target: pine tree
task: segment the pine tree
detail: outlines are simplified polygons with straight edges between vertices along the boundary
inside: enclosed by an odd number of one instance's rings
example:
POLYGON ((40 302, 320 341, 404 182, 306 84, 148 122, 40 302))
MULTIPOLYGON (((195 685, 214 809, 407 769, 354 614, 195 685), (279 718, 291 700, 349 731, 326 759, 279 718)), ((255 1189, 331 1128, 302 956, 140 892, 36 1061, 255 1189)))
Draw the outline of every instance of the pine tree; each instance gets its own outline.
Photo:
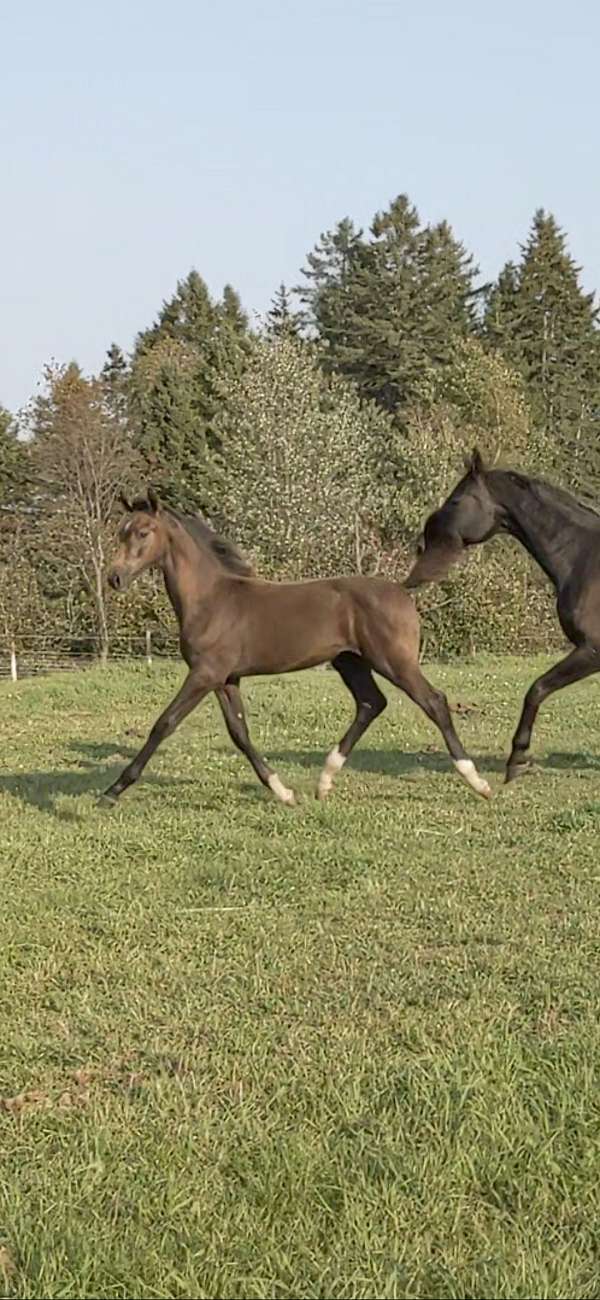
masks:
POLYGON ((333 230, 322 234, 315 248, 307 256, 307 264, 302 273, 308 283, 298 286, 295 291, 305 306, 303 318, 305 326, 333 351, 339 338, 344 338, 343 313, 345 289, 356 257, 363 245, 363 230, 357 231, 349 218, 344 218, 333 230))
POLYGON ((484 315, 482 327, 482 334, 488 345, 501 351, 515 363, 519 336, 518 327, 521 316, 518 299, 518 269, 513 261, 508 261, 501 271, 496 282, 487 287, 484 302, 484 315))
POLYGON ((345 289, 343 305, 342 330, 337 340, 332 340, 332 356, 336 369, 354 379, 362 396, 375 400, 389 412, 394 412, 405 401, 421 367, 421 351, 417 325, 418 294, 419 221, 417 212, 406 196, 400 195, 386 211, 376 214, 371 227, 371 240, 357 250, 350 266, 345 289))
POLYGON ((150 479, 160 488, 165 500, 177 508, 193 510, 202 506, 201 484, 206 456, 205 424, 198 403, 202 386, 198 376, 202 358, 196 349, 177 339, 164 337, 141 355, 134 365, 132 376, 132 414, 135 431, 135 441, 144 458, 150 479))
POLYGON ((175 293, 172 298, 164 303, 157 320, 150 328, 140 333, 137 338, 135 348, 136 358, 158 342, 166 338, 179 341, 202 349, 214 326, 217 316, 217 309, 212 302, 207 286, 198 272, 192 270, 185 279, 178 282, 175 293))
POLYGON ((456 337, 474 333, 477 322, 476 306, 478 293, 474 286, 476 271, 472 257, 457 239, 448 223, 444 221, 426 228, 421 234, 418 258, 419 276, 419 290, 424 309, 421 313, 421 335, 425 351, 433 364, 445 365, 449 362, 456 337))
POLYGON ((28 450, 26 445, 18 439, 16 422, 8 410, 0 406, 0 508, 4 510, 14 508, 23 501, 26 494, 29 477, 28 468, 28 450))
POLYGON ((111 411, 117 418, 126 419, 128 403, 129 371, 127 361, 119 345, 113 342, 107 351, 107 358, 101 372, 101 381, 105 391, 107 403, 111 411))
POLYGON ((566 237, 552 215, 538 209, 517 270, 509 263, 488 295, 482 335, 489 343, 501 347, 504 355, 522 374, 535 420, 544 431, 547 445, 547 466, 576 486, 584 484, 590 473, 600 484, 600 461, 597 450, 600 410, 600 335, 594 295, 585 293, 580 285, 580 270, 566 248, 566 237))
POLYGON ((143 452, 149 470, 171 504, 189 510, 203 508, 206 490, 207 447, 214 444, 213 427, 217 411, 226 399, 229 380, 243 368, 251 338, 247 319, 236 291, 226 284, 221 301, 213 304, 203 279, 193 270, 185 281, 180 281, 173 299, 164 304, 158 319, 152 327, 138 336, 132 372, 131 414, 137 444, 143 452))
POLYGON ((414 397, 426 368, 448 362, 456 334, 471 332, 475 326, 474 285, 476 267, 445 221, 434 227, 421 228, 417 211, 406 195, 399 195, 386 211, 376 214, 368 241, 354 235, 353 229, 338 227, 340 252, 332 237, 309 260, 309 272, 314 282, 309 294, 320 338, 325 344, 324 362, 327 368, 338 370, 355 381, 362 396, 373 399, 391 413, 399 413, 414 397))
POLYGON ((253 340, 249 332, 242 333, 230 319, 224 318, 214 332, 201 354, 195 375, 195 408, 202 427, 205 444, 213 448, 219 445, 219 436, 216 430, 217 417, 227 409, 230 389, 244 370, 252 350, 253 340))
POLYGON ((203 351, 198 371, 198 407, 204 423, 206 438, 211 446, 216 445, 215 420, 222 405, 226 404, 229 387, 243 371, 252 345, 252 336, 249 329, 248 318, 242 307, 238 294, 230 285, 226 285, 219 305, 216 325, 203 351))
POLYGON ((266 316, 266 333, 269 338, 276 339, 282 337, 288 337, 299 338, 301 331, 301 320, 298 312, 293 309, 291 293, 282 281, 271 300, 271 304, 266 316))
POLYGON ((218 314, 229 326, 233 331, 241 337, 245 337, 248 332, 248 318, 242 307, 239 296, 232 286, 228 284, 224 288, 222 299, 218 306, 218 314))

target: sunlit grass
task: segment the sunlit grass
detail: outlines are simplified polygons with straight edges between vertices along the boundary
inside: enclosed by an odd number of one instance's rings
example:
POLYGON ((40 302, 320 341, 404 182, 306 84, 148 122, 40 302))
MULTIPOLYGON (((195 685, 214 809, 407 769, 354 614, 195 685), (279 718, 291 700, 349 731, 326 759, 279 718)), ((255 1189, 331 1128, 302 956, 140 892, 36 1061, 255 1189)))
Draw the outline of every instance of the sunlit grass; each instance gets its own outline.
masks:
POLYGON ((119 669, 3 686, 0 785, 2 899, 0 1105, 0 1295, 30 1297, 594 1297, 599 1294, 600 1024, 600 713, 594 680, 558 695, 542 711, 534 739, 540 774, 503 789, 502 767, 525 688, 543 661, 482 660, 461 668, 429 667, 428 674, 463 706, 455 725, 495 788, 492 804, 477 800, 457 778, 433 728, 400 696, 367 735, 324 806, 312 797, 322 755, 343 732, 353 709, 335 674, 319 672, 245 685, 250 725, 255 741, 301 798, 293 811, 271 800, 227 740, 218 709, 210 701, 161 750, 140 784, 109 812, 96 799, 131 754, 182 677, 179 669, 119 669))

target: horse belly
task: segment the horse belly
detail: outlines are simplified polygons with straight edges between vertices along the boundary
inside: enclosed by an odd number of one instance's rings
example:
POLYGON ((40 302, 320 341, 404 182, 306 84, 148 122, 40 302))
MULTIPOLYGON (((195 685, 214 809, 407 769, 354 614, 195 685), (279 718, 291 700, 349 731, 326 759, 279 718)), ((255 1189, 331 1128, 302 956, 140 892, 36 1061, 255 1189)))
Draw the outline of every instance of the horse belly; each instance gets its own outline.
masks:
POLYGON ((292 642, 278 637, 273 644, 260 653, 249 656, 240 671, 240 676, 256 676, 292 672, 317 666, 331 661, 342 651, 355 648, 343 640, 321 637, 316 640, 305 641, 295 638, 292 642))
POLYGON ((353 648, 350 621, 344 614, 343 604, 335 593, 313 595, 304 589, 300 601, 274 600, 261 609, 251 621, 250 635, 244 638, 244 658, 248 661, 241 673, 251 675, 282 673, 313 667, 331 660, 344 650, 353 648))

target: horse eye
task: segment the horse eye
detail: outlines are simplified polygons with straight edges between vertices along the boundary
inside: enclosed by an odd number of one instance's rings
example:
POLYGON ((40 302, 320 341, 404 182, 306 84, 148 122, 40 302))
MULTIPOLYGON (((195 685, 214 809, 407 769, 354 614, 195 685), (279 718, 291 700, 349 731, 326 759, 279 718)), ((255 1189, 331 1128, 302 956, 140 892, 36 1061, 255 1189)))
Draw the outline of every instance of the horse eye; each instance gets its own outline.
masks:
POLYGON ((141 529, 138 535, 140 539, 144 539, 148 537, 150 533, 150 529, 141 529))

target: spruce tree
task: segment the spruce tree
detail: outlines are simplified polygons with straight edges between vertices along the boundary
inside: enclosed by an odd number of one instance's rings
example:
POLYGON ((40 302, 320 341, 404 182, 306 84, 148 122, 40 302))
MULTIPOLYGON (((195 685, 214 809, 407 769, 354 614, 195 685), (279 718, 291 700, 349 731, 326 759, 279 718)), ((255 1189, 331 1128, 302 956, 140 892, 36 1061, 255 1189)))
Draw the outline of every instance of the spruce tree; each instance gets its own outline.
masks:
POLYGON ((357 251, 350 268, 345 292, 344 335, 334 345, 335 367, 355 380, 362 396, 374 399, 389 412, 395 412, 406 399, 420 368, 421 352, 417 327, 419 227, 418 214, 405 195, 400 195, 387 211, 376 214, 371 227, 371 240, 357 251))
POLYGON ((222 299, 217 309, 219 317, 228 324, 232 331, 241 337, 245 337, 248 332, 248 318, 242 307, 239 296, 232 286, 228 284, 224 288, 222 299))
POLYGON ((600 403, 600 334, 598 330, 598 311, 593 294, 586 293, 580 285, 580 270, 566 247, 566 237, 553 216, 540 209, 535 213, 531 230, 516 271, 507 265, 488 296, 482 331, 488 342, 501 347, 505 356, 522 374, 534 418, 545 434, 547 467, 576 486, 584 486, 589 476, 600 486, 600 460, 598 454, 600 403))
POLYGON ((201 359, 197 351, 180 340, 167 337, 159 340, 138 358, 133 368, 131 405, 136 444, 144 458, 149 479, 159 487, 167 502, 177 508, 192 510, 201 507, 201 484, 206 449, 205 426, 199 406, 200 382, 198 375, 201 359))
POLYGON ((30 478, 28 467, 28 446, 18 438, 17 424, 10 412, 0 405, 0 509, 5 510, 15 508, 23 502, 27 495, 30 478))
POLYGON ((113 342, 107 351, 105 364, 102 369, 100 378, 104 388, 107 403, 112 413, 118 418, 125 419, 127 414, 128 400, 129 371, 127 361, 119 345, 113 342))
POLYGON ((348 223, 337 228, 336 237, 323 237, 320 248, 311 255, 305 275, 312 276, 312 285, 307 295, 322 344, 324 365, 353 379, 362 396, 375 400, 388 411, 399 414, 416 396, 426 368, 447 363, 456 335, 471 332, 475 325, 475 265, 446 222, 422 229, 417 211, 406 195, 401 195, 373 219, 369 241, 357 236, 348 223))
POLYGON ((508 261, 501 271, 496 282, 487 287, 484 300, 484 314, 482 328, 483 337, 490 346, 499 350, 515 364, 519 341, 520 309, 518 299, 518 269, 513 261, 508 261))
POLYGON ((301 320, 299 314, 292 305, 292 295, 282 281, 271 300, 271 304, 266 316, 266 333, 269 338, 276 339, 282 337, 299 338, 301 331, 301 320))
POLYGON ((226 284, 221 301, 214 303, 202 278, 194 271, 179 283, 172 299, 164 304, 155 325, 138 336, 133 363, 131 412, 138 444, 144 454, 149 470, 171 504, 187 509, 203 508, 206 489, 206 447, 214 441, 212 431, 217 411, 226 399, 229 380, 242 369, 251 338, 247 318, 236 291, 226 284))
POLYGON ((207 286, 197 271, 192 270, 185 279, 178 282, 175 293, 172 298, 164 303, 157 319, 151 327, 138 335, 134 354, 138 356, 165 338, 176 340, 200 348, 204 345, 214 326, 217 314, 217 310, 212 302, 207 286))
POLYGON ((354 262, 363 245, 363 231, 356 230, 350 218, 344 218, 333 230, 322 234, 315 248, 307 256, 307 264, 301 272, 307 283, 300 285, 295 289, 304 305, 303 322, 333 353, 338 339, 344 339, 343 319, 345 291, 354 262))
POLYGON ((421 234, 418 253, 420 313, 423 347, 431 362, 444 365, 449 362, 456 337, 474 333, 477 322, 477 304, 478 292, 474 285, 476 270, 472 257, 457 238, 446 220, 432 226, 426 227, 421 234))

